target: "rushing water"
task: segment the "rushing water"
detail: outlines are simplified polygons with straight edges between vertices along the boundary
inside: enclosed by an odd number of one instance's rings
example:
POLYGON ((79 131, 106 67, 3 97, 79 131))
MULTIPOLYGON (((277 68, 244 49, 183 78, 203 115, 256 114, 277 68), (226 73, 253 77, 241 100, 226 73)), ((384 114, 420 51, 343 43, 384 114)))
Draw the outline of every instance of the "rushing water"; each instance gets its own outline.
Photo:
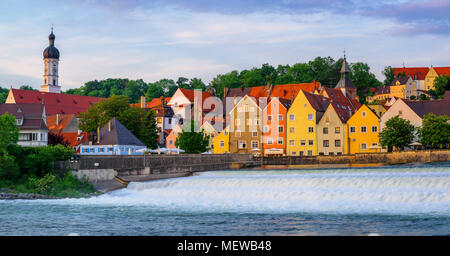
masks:
POLYGON ((147 182, 131 183, 128 188, 88 199, 28 200, 0 201, 0 235, 67 235, 71 234, 86 235, 366 235, 370 234, 391 235, 450 235, 450 163, 427 165, 363 168, 300 170, 269 170, 221 171, 201 173, 188 177, 147 182))

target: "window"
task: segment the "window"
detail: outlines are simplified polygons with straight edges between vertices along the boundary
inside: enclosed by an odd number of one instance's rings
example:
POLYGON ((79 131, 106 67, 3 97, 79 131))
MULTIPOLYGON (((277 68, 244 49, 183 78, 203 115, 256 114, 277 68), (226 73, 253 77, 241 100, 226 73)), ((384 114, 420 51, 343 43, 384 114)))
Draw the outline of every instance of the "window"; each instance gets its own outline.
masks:
POLYGON ((329 147, 329 140, 324 140, 323 143, 324 148, 325 147, 329 147))
POLYGON ((309 133, 313 133, 314 132, 314 128, 312 127, 308 127, 308 131, 309 133))
POLYGON ((304 156, 304 152, 303 151, 299 151, 299 156, 304 156))
POLYGON ((355 133, 356 131, 356 127, 355 126, 351 126, 350 129, 350 133, 355 133))
POLYGON ((309 140, 308 143, 309 147, 310 146, 314 145, 314 141, 313 140, 309 140))
POLYGON ((102 153, 104 152, 104 148, 99 148, 99 152, 103 152, 102 153))
POLYGON ((278 115, 278 120, 281 121, 283 120, 283 115, 278 115))
POLYGON ((272 145, 273 143, 273 139, 271 138, 267 138, 267 144, 272 145))
POLYGON ((236 125, 240 125, 240 119, 236 119, 236 125))
POLYGON ((297 153, 298 152, 294 151, 290 153, 293 155, 296 155, 297 153))
POLYGON ((269 127, 268 126, 264 126, 264 133, 269 133, 269 127))
POLYGON ((294 140, 289 140, 289 146, 294 146, 295 142, 294 140))
POLYGON ((248 105, 244 105, 244 112, 249 112, 249 106, 248 105))
POLYGON ((172 124, 172 118, 168 118, 168 124, 172 124))
POLYGON ((255 119, 254 122, 255 125, 259 125, 259 119, 255 119))
POLYGON ((339 140, 335 140, 335 147, 340 147, 341 145, 341 141, 339 140))
POLYGON ((245 149, 246 147, 246 141, 239 141, 238 146, 239 149, 245 149))
POLYGON ((335 132, 336 134, 340 134, 340 127, 335 127, 335 132))
POLYGON ((375 133, 379 130, 377 128, 379 127, 375 126, 372 126, 372 132, 375 133))
POLYGON ((283 145, 283 138, 278 138, 277 142, 279 146, 280 145, 283 145))
POLYGON ((290 133, 294 133, 295 132, 295 128, 294 127, 290 127, 289 130, 290 133))
POLYGON ((366 112, 364 111, 362 111, 362 117, 366 117, 366 112))
POLYGON ((258 132, 256 131, 252 131, 252 135, 253 137, 257 137, 258 136, 258 132))
POLYGON ((306 144, 306 140, 301 140, 300 142, 300 146, 305 146, 306 144))
POLYGON ((222 140, 219 142, 219 145, 222 149, 224 146, 224 140, 222 140))
POLYGON ((173 141, 171 140, 169 140, 169 145, 172 145, 173 141))
POLYGON ((268 121, 271 121, 272 119, 272 115, 268 115, 267 118, 268 121))
POLYGON ((328 134, 328 129, 329 128, 325 127, 323 129, 323 134, 328 134))
POLYGON ((361 150, 366 150, 367 148, 367 144, 365 143, 361 143, 361 150))
POLYGON ((313 120, 313 114, 308 114, 308 120, 313 120))
POLYGON ((32 133, 32 141, 37 141, 38 139, 38 134, 36 133, 32 133))
POLYGON ((367 131, 367 127, 365 126, 361 126, 361 133, 366 133, 367 131))
POLYGON ((372 143, 372 147, 373 146, 375 147, 379 145, 376 143, 372 143))
POLYGON ((278 131, 279 133, 283 133, 284 131, 284 126, 278 126, 278 131))
POLYGON ((253 141, 251 142, 252 148, 253 149, 257 149, 259 145, 258 141, 253 141))
POLYGON ((289 121, 295 121, 295 115, 294 114, 290 114, 289 117, 289 121))
POLYGON ((308 150, 307 153, 308 156, 312 156, 312 150, 308 150))

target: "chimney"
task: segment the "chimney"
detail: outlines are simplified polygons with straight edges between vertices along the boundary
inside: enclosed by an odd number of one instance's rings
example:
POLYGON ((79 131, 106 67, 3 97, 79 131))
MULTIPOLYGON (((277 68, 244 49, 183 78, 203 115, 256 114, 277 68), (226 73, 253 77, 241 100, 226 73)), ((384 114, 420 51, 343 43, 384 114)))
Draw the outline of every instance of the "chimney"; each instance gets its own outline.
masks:
POLYGON ((294 94, 292 94, 291 97, 291 105, 293 103, 294 99, 294 94))
POLYGON ((325 98, 322 99, 323 103, 323 109, 326 110, 327 104, 327 102, 325 98))
POLYGON ((100 126, 98 126, 97 129, 97 144, 100 144, 100 126))
POLYGON ((145 96, 141 96, 141 108, 145 108, 146 103, 146 99, 145 96))
POLYGON ((60 114, 57 114, 56 117, 56 125, 59 125, 60 121, 60 114))

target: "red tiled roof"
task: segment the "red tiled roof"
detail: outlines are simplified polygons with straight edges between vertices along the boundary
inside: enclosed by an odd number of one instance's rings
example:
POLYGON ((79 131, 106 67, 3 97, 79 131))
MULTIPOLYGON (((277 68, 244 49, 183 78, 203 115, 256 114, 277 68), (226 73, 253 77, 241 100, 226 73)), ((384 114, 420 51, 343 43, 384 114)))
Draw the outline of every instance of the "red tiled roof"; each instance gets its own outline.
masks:
POLYGON ((15 104, 0 104, 0 115, 7 113, 10 115, 14 115, 16 119, 22 119, 22 125, 19 125, 20 129, 48 129, 43 119, 43 115, 44 107, 42 104, 36 103, 17 103, 15 104))
POLYGON ((318 89, 320 82, 314 82, 312 83, 285 84, 274 85, 272 91, 270 92, 270 86, 266 85, 267 86, 246 87, 242 88, 228 88, 227 95, 224 96, 229 97, 240 96, 242 97, 246 95, 257 98, 264 97, 268 97, 270 93, 270 97, 276 97, 291 100, 296 97, 300 90, 311 93, 318 89))
POLYGON ((57 115, 48 115, 46 116, 47 126, 50 131, 54 133, 63 133, 66 127, 70 122, 72 120, 73 114, 69 114, 71 115, 60 115, 59 125, 58 123, 57 125, 57 115))
POLYGON ((442 75, 450 77, 450 67, 433 67, 433 68, 437 73, 438 75, 442 75))
POLYGON ((405 68, 392 68, 395 76, 397 76, 402 73, 404 73, 407 75, 411 76, 413 79, 414 80, 424 80, 425 78, 425 77, 429 71, 429 68, 427 67, 407 67, 409 68, 403 67, 405 68))
MULTIPOLYGON (((150 102, 146 102, 145 107, 146 108, 153 108, 162 105, 162 101, 163 97, 159 97, 161 98, 153 98, 150 102)), ((135 103, 133 104, 129 104, 133 107, 141 107, 141 103, 135 103)), ((171 97, 167 97, 169 98, 164 98, 164 102, 167 104, 171 99, 171 97)))
POLYGON ((106 98, 101 98, 95 97, 65 94, 44 92, 28 90, 11 89, 14 99, 16 103, 45 103, 45 110, 47 115, 66 114, 78 114, 86 111, 92 104, 96 103, 106 98))
MULTIPOLYGON (((182 88, 180 88, 181 92, 184 94, 187 99, 193 103, 194 101, 194 99, 195 91, 193 90, 182 88)), ((213 96, 208 92, 201 92, 202 96, 202 101, 206 99, 207 98, 213 96)))

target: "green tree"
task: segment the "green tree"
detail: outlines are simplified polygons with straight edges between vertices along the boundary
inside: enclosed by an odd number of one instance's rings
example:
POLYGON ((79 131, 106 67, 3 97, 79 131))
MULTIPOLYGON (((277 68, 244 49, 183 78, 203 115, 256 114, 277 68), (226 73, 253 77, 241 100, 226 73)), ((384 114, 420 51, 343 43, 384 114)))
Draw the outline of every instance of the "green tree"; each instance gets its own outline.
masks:
POLYGON ((435 78, 433 85, 434 85, 434 89, 429 91, 434 97, 439 98, 443 98, 446 90, 450 90, 450 77, 441 75, 439 77, 435 78))
POLYGON ((11 144, 13 144, 17 143, 19 135, 19 128, 17 127, 16 120, 14 116, 7 113, 4 113, 6 114, 0 116, 0 152, 5 152, 7 147, 11 144))
POLYGON ((18 89, 25 90, 29 90, 38 91, 32 87, 28 85, 23 85, 18 89))
POLYGON ((92 106, 85 112, 80 114, 79 128, 84 131, 91 132, 95 132, 98 127, 102 127, 110 120, 115 117, 138 138, 149 147, 154 148, 155 146, 157 135, 155 115, 147 113, 147 110, 137 107, 131 107, 129 103, 129 98, 125 96, 119 96, 115 95, 108 99, 100 101, 92 106))
POLYGON ((403 119, 399 115, 393 117, 386 122, 386 127, 379 133, 380 142, 382 146, 386 146, 390 149, 394 147, 400 150, 403 150, 403 148, 411 143, 414 137, 414 133, 415 129, 413 125, 407 120, 403 119))
POLYGON ((157 137, 158 139, 156 120, 154 111, 150 109, 151 110, 145 111, 144 112, 142 122, 142 127, 140 133, 140 138, 143 143, 147 145, 147 147, 154 149, 157 148, 157 137))
POLYGON ((9 92, 9 89, 4 88, 0 87, 0 104, 6 103, 5 102, 9 92))
POLYGON ((175 146, 179 147, 181 149, 185 150, 186 153, 199 153, 206 152, 209 148, 209 135, 204 135, 203 131, 196 132, 198 125, 193 122, 186 122, 184 127, 190 127, 190 129, 184 128, 182 132, 179 135, 175 142, 175 146))
POLYGON ((364 100, 365 96, 366 96, 364 92, 369 88, 378 87, 382 86, 382 82, 378 81, 374 74, 370 72, 370 68, 367 63, 357 62, 350 65, 351 72, 351 76, 350 76, 353 83, 357 89, 358 95, 361 100, 364 100))
POLYGON ((392 85, 391 84, 395 78, 395 75, 391 66, 386 66, 382 72, 382 73, 385 77, 385 79, 383 83, 386 86, 392 85))
POLYGON ((450 119, 447 115, 437 116, 431 113, 424 116, 422 123, 422 127, 418 131, 419 140, 422 145, 426 146, 430 146, 433 148, 450 143, 450 125, 448 122, 450 119))
POLYGON ((239 78, 239 71, 235 70, 225 74, 220 74, 218 75, 212 80, 211 85, 215 90, 218 96, 218 97, 222 98, 223 97, 224 89, 225 87, 230 88, 237 88, 241 87, 241 84, 239 78))
POLYGON ((430 97, 425 94, 420 94, 418 98, 418 99, 422 101, 426 100, 430 100, 430 97))
POLYGON ((189 89, 189 82, 188 84, 189 79, 184 77, 179 77, 176 83, 179 88, 182 88, 189 89))
POLYGON ((189 82, 189 89, 201 89, 203 92, 206 88, 206 86, 201 79, 197 78, 192 78, 189 82))

